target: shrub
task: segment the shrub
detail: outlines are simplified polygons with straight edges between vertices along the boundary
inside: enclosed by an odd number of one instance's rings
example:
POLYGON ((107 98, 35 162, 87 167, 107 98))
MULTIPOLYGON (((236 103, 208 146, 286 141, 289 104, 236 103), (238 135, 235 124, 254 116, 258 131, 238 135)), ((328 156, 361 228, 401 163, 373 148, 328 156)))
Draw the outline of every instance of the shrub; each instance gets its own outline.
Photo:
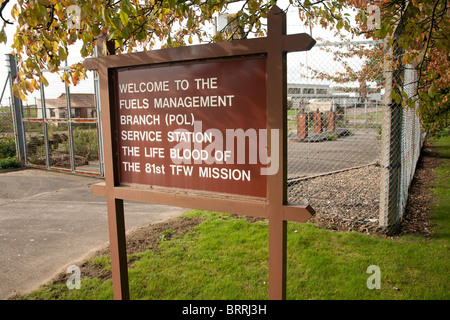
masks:
POLYGON ((74 148, 76 154, 84 157, 88 160, 96 160, 98 157, 98 144, 97 129, 86 129, 77 128, 73 130, 74 148))
POLYGON ((0 159, 0 170, 2 169, 15 168, 20 167, 20 164, 16 157, 10 157, 8 158, 4 158, 0 159))
POLYGON ((0 140, 0 159, 7 158, 15 157, 16 155, 15 139, 14 136, 3 136, 0 140))

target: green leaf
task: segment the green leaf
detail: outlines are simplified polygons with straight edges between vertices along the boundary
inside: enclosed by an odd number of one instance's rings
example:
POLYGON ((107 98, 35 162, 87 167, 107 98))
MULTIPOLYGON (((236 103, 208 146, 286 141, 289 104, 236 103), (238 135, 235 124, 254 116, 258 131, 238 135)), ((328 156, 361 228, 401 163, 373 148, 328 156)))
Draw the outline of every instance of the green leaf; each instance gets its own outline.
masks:
POLYGON ((397 104, 401 102, 401 95, 396 92, 396 90, 392 90, 391 93, 391 98, 394 99, 395 103, 397 103, 397 104))
POLYGON ((121 11, 120 12, 120 19, 125 27, 126 26, 127 26, 129 22, 129 17, 127 13, 123 10, 121 11))
POLYGON ((122 11, 126 11, 124 12, 128 14, 128 15, 133 14, 134 8, 130 1, 128 0, 122 0, 120 1, 121 5, 122 11))
POLYGON ((60 46, 58 50, 58 53, 60 60, 66 60, 68 55, 66 48, 64 46, 60 46))
POLYGON ((6 44, 7 38, 5 30, 4 32, 4 27, 3 27, 0 32, 0 42, 5 42, 6 44))
POLYGON ((435 96, 437 91, 437 87, 434 82, 433 82, 428 90, 428 94, 430 97, 434 97, 435 96))

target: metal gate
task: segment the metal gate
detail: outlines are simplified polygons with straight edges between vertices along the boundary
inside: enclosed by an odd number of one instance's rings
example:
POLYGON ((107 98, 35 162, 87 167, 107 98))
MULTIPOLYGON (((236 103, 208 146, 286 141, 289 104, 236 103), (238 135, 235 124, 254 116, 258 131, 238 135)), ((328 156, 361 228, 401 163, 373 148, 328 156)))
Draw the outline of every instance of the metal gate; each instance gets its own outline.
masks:
MULTIPOLYGON (((11 95, 11 109, 15 124, 16 148, 19 161, 25 166, 72 173, 95 176, 103 176, 103 156, 101 140, 101 126, 99 117, 100 111, 98 79, 95 73, 88 74, 88 80, 83 80, 79 86, 70 88, 58 78, 53 79, 54 75, 48 73, 46 77, 51 85, 45 88, 41 83, 40 89, 31 96, 27 96, 27 101, 23 101, 11 95)), ((10 87, 17 73, 17 66, 13 55, 8 55, 7 63, 9 68, 10 87)))

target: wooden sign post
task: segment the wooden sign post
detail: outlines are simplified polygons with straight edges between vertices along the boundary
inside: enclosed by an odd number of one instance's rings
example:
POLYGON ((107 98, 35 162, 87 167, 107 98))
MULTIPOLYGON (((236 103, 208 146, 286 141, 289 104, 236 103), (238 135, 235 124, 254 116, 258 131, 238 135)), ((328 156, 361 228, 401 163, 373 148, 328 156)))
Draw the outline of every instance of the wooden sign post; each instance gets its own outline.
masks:
POLYGON ((286 299, 286 221, 306 222, 315 212, 310 206, 287 204, 287 139, 286 52, 310 50, 316 42, 307 34, 286 35, 286 15, 275 5, 268 14, 268 37, 249 39, 86 59, 84 64, 87 69, 98 71, 100 82, 101 112, 105 166, 105 182, 93 185, 92 193, 106 197, 110 240, 114 299, 129 299, 128 277, 123 200, 169 205, 269 218, 269 299, 286 299))

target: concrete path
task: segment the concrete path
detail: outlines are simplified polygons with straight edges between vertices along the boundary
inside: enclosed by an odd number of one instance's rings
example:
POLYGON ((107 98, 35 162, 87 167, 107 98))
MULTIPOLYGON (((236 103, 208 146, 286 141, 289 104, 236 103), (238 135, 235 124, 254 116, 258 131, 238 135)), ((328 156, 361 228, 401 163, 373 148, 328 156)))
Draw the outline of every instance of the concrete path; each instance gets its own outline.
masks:
MULTIPOLYGON (((90 185, 102 181, 101 179, 41 170, 30 169, 0 174, 0 299, 5 299, 18 292, 28 292, 47 282, 58 273, 66 270, 67 266, 75 264, 109 241, 106 205, 105 199, 91 194, 90 185)), ((125 202, 125 223, 128 230, 182 215, 188 210, 174 207, 125 202)))

